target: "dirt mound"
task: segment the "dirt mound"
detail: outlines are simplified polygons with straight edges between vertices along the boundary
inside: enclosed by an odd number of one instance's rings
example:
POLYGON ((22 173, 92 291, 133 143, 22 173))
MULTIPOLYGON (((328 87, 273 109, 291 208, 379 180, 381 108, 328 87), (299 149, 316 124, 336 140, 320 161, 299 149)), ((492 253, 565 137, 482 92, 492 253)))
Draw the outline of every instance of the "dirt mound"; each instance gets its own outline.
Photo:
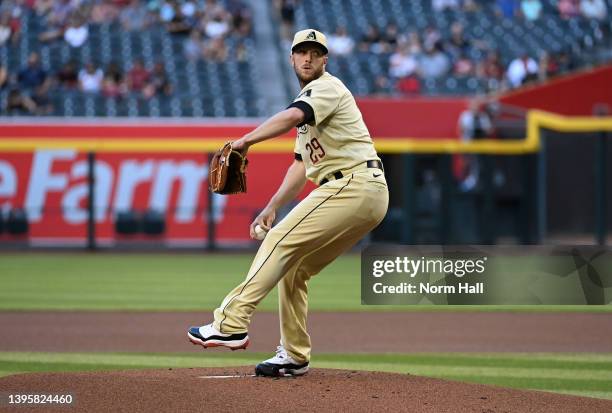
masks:
POLYGON ((407 375, 373 372, 314 369, 307 375, 299 378, 282 378, 276 379, 251 377, 252 367, 233 368, 205 368, 76 373, 38 373, 14 375, 0 379, 0 411, 52 410, 48 407, 12 408, 7 403, 7 394, 72 394, 74 399, 71 409, 60 405, 52 409, 57 411, 116 412, 156 411, 163 412, 190 411, 219 412, 325 411, 375 412, 380 411, 443 412, 595 412, 612 411, 612 401, 464 383, 407 375))

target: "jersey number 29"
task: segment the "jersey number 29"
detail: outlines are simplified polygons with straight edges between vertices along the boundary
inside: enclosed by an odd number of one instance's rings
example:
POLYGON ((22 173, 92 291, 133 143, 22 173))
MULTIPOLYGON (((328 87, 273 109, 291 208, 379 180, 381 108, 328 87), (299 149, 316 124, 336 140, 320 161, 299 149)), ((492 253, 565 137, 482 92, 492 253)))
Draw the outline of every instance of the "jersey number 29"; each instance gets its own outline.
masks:
POLYGON ((310 159, 314 165, 325 156, 325 151, 316 138, 312 138, 310 142, 305 146, 309 153, 310 159))

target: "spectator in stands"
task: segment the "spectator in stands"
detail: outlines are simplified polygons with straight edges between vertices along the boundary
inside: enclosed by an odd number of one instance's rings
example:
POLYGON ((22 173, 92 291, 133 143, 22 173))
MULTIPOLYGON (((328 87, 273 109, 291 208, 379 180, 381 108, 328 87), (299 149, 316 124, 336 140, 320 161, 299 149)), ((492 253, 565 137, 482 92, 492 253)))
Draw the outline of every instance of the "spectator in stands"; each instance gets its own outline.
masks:
POLYGON ((74 90, 79 87, 79 83, 77 65, 74 60, 68 60, 56 74, 56 79, 59 87, 65 90, 74 90))
MULTIPOLYGON (((476 99, 470 101, 468 109, 462 112, 458 121, 458 127, 461 139, 466 142, 476 139, 480 139, 490 137, 493 131, 492 122, 487 112, 481 108, 480 102, 476 99)), ((459 157, 463 166, 463 170, 459 177, 460 181, 460 188, 464 191, 469 191, 473 189, 478 185, 480 170, 478 159, 475 155, 466 155, 459 157)))
POLYGON ((458 10, 460 6, 460 1, 458 0, 432 0, 432 9, 436 12, 440 12, 446 10, 458 10))
POLYGON ((15 45, 19 38, 20 26, 20 19, 13 19, 9 11, 4 11, 0 16, 0 48, 6 44, 10 41, 15 45))
POLYGON ((344 56, 352 53, 355 44, 353 39, 349 36, 345 27, 343 26, 338 26, 335 32, 328 37, 328 48, 330 53, 332 54, 344 56))
POLYGON ((10 25, 10 19, 11 17, 9 12, 3 12, 0 16, 0 47, 4 46, 8 42, 10 38, 12 33, 12 29, 10 25))
POLYGON ((424 49, 430 49, 434 47, 438 43, 442 41, 442 37, 438 29, 431 25, 426 27, 424 31, 422 45, 424 49))
POLYGON ((96 67, 95 63, 89 62, 79 71, 78 77, 79 83, 79 89, 86 93, 98 93, 101 91, 104 74, 102 69, 96 67))
POLYGON ((152 21, 149 14, 145 8, 140 5, 140 0, 132 0, 128 6, 121 10, 119 19, 124 30, 131 31, 138 31, 146 29, 152 21))
POLYGON ((108 63, 108 65, 103 77, 102 86, 102 92, 103 96, 108 97, 112 97, 114 98, 123 96, 126 91, 126 87, 123 74, 120 68, 115 62, 108 63))
POLYGON ((48 97, 48 91, 52 84, 52 80, 45 70, 41 67, 39 53, 33 52, 29 55, 27 66, 18 73, 17 78, 18 89, 10 95, 11 101, 8 106, 15 110, 20 108, 28 113, 34 114, 42 114, 49 113, 52 109, 48 97))
POLYGON ((8 68, 4 65, 0 65, 0 90, 2 90, 8 85, 9 81, 8 68))
POLYGON ((4 109, 7 114, 12 115, 19 115, 28 114, 33 115, 38 113, 38 107, 34 100, 26 94, 22 93, 18 88, 12 88, 9 92, 7 98, 6 105, 4 109))
POLYGON ((116 20, 120 13, 120 8, 124 5, 122 1, 110 1, 95 1, 91 8, 91 12, 89 22, 95 24, 110 23, 116 20))
POLYGON ((519 5, 518 0, 496 0, 497 7, 496 12, 500 17, 508 19, 512 19, 518 14, 519 10, 519 5))
POLYGON ((227 47, 222 37, 218 37, 210 40, 204 47, 204 58, 219 62, 223 62, 227 59, 228 53, 227 47))
POLYGON ((162 62, 157 62, 154 66, 150 76, 147 84, 143 90, 143 95, 145 99, 149 99, 156 95, 168 96, 172 94, 172 86, 169 80, 164 66, 162 62))
POLYGON ((580 11, 583 17, 594 20, 604 21, 607 16, 607 10, 605 2, 602 0, 581 0, 580 5, 580 11))
POLYGON ((572 71, 576 69, 576 63, 572 56, 571 52, 564 50, 559 53, 556 57, 557 73, 567 73, 572 71))
POLYGON ((89 28, 84 19, 77 15, 73 15, 70 19, 69 26, 64 32, 64 40, 72 47, 77 48, 82 46, 87 40, 89 36, 89 28))
POLYGON ((458 59, 460 56, 468 54, 472 48, 472 43, 465 37, 463 25, 459 22, 454 22, 451 26, 451 32, 450 37, 444 44, 444 49, 451 57, 454 60, 458 59))
POLYGON ((447 55, 443 53, 440 42, 432 47, 425 48, 425 53, 419 58, 419 72, 422 78, 439 78, 447 74, 450 68, 450 61, 447 55))
POLYGON ((224 13, 217 13, 211 16, 207 12, 203 21, 203 30, 206 36, 211 39, 223 38, 228 33, 230 29, 230 25, 224 13))
POLYGON ((250 10, 244 3, 242 0, 229 0, 227 3, 227 9, 231 16, 232 22, 232 31, 243 37, 247 37, 251 33, 252 27, 252 14, 250 10))
POLYGON ((375 77, 374 82, 373 88, 371 94, 371 95, 376 96, 388 96, 391 92, 391 87, 392 87, 390 79, 386 75, 380 74, 375 77))
POLYGON ((212 17, 220 15, 225 15, 228 13, 227 11, 222 4, 220 4, 218 0, 205 0, 204 9, 205 14, 212 17))
POLYGON ((580 14, 579 3, 578 5, 578 0, 558 0, 558 9, 560 16, 564 19, 570 19, 576 17, 580 14))
POLYGON ((131 69, 128 73, 127 78, 127 85, 129 90, 133 92, 142 92, 149 80, 150 74, 148 70, 144 66, 144 62, 140 59, 136 59, 133 64, 131 69))
POLYGON ((535 60, 529 57, 526 53, 515 59, 509 64, 506 75, 509 83, 512 88, 515 88, 520 86, 527 82, 536 78, 539 70, 538 65, 535 60))
POLYGON ((47 28, 49 29, 39 34, 38 40, 42 43, 46 43, 54 41, 62 37, 64 29, 63 26, 51 26, 47 28))
POLYGON ((477 76, 483 78, 495 79, 496 80, 501 81, 504 75, 503 67, 500 61, 499 53, 495 51, 491 51, 487 54, 486 58, 477 65, 476 72, 477 76))
POLYGON ((362 36, 359 45, 359 51, 364 52, 379 54, 384 51, 383 40, 378 28, 371 24, 367 26, 366 32, 362 36))
POLYGON ((45 70, 41 67, 39 54, 36 52, 32 52, 29 56, 27 66, 19 72, 17 78, 20 89, 26 92, 32 96, 46 96, 48 90, 51 85, 51 80, 45 70))
POLYGON ((13 27, 14 30, 17 30, 20 25, 20 20, 25 13, 27 13, 27 9, 31 8, 31 0, 27 1, 23 0, 14 0, 10 1, 0 2, 0 13, 7 12, 11 17, 11 24, 17 25, 18 27, 13 27))
POLYGON ((191 61, 195 61, 201 59, 203 56, 204 45, 200 31, 196 29, 192 29, 189 36, 185 41, 183 46, 184 54, 187 59, 191 61))
POLYGON ((412 31, 408 33, 406 41, 407 41, 407 45, 409 52, 410 53, 416 56, 418 56, 422 51, 421 39, 420 38, 419 33, 415 31, 412 31))
POLYGON ((542 10, 542 5, 540 0, 521 0, 521 12, 524 18, 528 21, 533 21, 537 20, 541 16, 542 10))
POLYGON ((454 62, 453 67, 453 75, 460 77, 472 76, 475 72, 475 66, 473 61, 463 53, 461 53, 454 62))
MULTIPOLYGON (((193 16, 189 16, 185 15, 183 11, 183 7, 177 3, 172 4, 174 11, 172 19, 166 24, 166 28, 169 33, 178 34, 185 34, 189 33, 191 29, 195 24, 193 16)), ((191 12, 191 8, 186 8, 187 12, 191 12)), ((183 6, 186 4, 191 4, 186 2, 183 6)))
POLYGON ((396 52, 391 55, 389 59, 389 76, 394 79, 400 79, 417 73, 419 69, 418 61, 415 55, 411 54, 407 44, 402 44, 397 48, 396 52))
POLYGON ((398 40, 401 36, 400 35, 398 26, 393 22, 391 22, 386 25, 385 32, 382 37, 382 42, 385 53, 390 53, 396 50, 398 44, 398 40))
POLYGON ((44 42, 50 42, 62 37, 67 23, 68 23, 69 18, 76 9, 71 0, 57 0, 48 14, 46 20, 46 30, 39 35, 39 41, 44 42))
POLYGON ((33 9, 38 17, 46 17, 51 11, 54 6, 54 4, 55 0, 35 0, 33 7, 33 9))
POLYGON ((555 60, 548 52, 545 51, 540 54, 538 64, 538 80, 543 82, 556 75, 559 69, 557 64, 555 60))

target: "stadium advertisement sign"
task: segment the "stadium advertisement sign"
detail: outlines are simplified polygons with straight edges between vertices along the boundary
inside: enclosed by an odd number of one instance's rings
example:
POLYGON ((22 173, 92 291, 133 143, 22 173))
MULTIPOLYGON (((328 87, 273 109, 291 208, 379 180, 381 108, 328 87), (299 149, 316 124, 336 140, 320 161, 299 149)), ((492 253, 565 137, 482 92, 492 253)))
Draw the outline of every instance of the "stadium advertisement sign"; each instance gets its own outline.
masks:
MULTIPOLYGON (((98 153, 95 159, 95 210, 96 235, 99 242, 112 242, 119 237, 115 234, 114 223, 117 212, 132 210, 142 212, 148 210, 163 212, 166 217, 166 231, 162 239, 169 242, 202 243, 207 237, 207 213, 208 207, 207 174, 208 163, 206 154, 138 154, 98 153)), ((0 207, 5 215, 13 208, 26 209, 30 226, 28 237, 32 242, 51 243, 55 241, 81 243, 86 239, 88 194, 87 179, 88 170, 86 154, 72 150, 61 149, 19 153, 3 154, 0 158, 0 207)), ((249 192, 243 195, 227 196, 217 195, 213 197, 214 216, 217 223, 216 238, 221 242, 249 241, 248 226, 258 210, 262 208, 279 185, 293 157, 287 154, 255 154, 250 154, 251 164, 249 171, 249 192), (221 225, 230 221, 233 225, 221 225)), ((11 239, 9 235, 2 234, 5 240, 11 239)))

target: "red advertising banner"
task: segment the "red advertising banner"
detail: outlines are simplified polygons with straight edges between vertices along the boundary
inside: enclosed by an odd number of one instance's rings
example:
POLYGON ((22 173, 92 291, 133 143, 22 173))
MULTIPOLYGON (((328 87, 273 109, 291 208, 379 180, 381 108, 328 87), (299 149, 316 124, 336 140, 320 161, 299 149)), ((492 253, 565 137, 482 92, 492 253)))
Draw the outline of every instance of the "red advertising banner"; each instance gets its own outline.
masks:
MULTIPOLYGON (((96 156, 95 169, 95 208, 96 238, 101 244, 110 243, 120 238, 115 234, 114 221, 117 212, 133 210, 138 211, 155 210, 165 214, 167 230, 159 241, 192 244, 203 243, 207 236, 207 215, 208 205, 207 184, 208 162, 205 154, 125 154, 103 153, 96 156)), ((35 243, 82 243, 86 240, 88 191, 87 182, 88 167, 85 154, 72 150, 54 150, 0 155, 0 207, 5 213, 12 208, 25 208, 30 226, 28 238, 35 243)), ((244 242, 249 240, 248 227, 255 215, 267 202, 276 190, 293 158, 291 154, 251 154, 248 175, 249 193, 229 196, 213 195, 217 240, 222 243, 244 242)), ((0 238, 4 241, 10 241, 12 237, 5 233, 0 238)))
MULTIPOLYGON (((208 235, 207 151, 215 150, 226 141, 236 139, 257 126, 257 121, 238 123, 200 123, 187 120, 135 119, 126 120, 108 119, 75 120, 21 119, 0 121, 0 209, 5 217, 12 208, 23 208, 28 215, 29 231, 26 239, 34 243, 63 245, 68 243, 85 244, 87 237, 88 215, 87 151, 94 153, 96 158, 95 169, 94 208, 96 240, 101 244, 114 242, 121 239, 115 232, 114 223, 117 212, 154 210, 166 215, 166 230, 159 242, 193 244, 204 243, 208 235)), ((248 194, 228 196, 214 195, 212 204, 216 226, 215 237, 218 242, 229 244, 249 241, 248 227, 253 218, 275 192, 293 158, 292 151, 295 133, 289 132, 286 137, 258 145, 249 153, 248 194)), ((361 99, 358 103, 374 139, 453 137, 458 115, 465 106, 464 99, 428 100, 383 100, 361 99)), ((18 238, 0 230, 0 242, 12 242, 18 238)), ((308 186, 303 193, 308 193, 314 186, 308 186)))

